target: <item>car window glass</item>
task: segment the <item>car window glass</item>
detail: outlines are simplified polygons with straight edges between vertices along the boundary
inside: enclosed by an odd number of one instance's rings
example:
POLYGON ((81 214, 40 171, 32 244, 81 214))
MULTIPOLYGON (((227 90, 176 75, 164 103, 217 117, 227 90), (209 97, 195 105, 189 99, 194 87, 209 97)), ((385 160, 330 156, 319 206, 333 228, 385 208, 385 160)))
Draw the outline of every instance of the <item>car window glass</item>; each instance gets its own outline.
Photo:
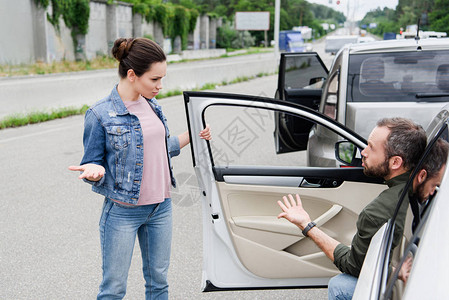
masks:
POLYGON ((417 95, 428 102, 445 102, 449 101, 449 51, 442 51, 417 51, 385 53, 355 54, 350 56, 348 75, 348 93, 347 100, 350 102, 390 102, 394 101, 405 102, 417 102, 417 95))
MULTIPOLYGON (((423 219, 421 224, 410 239, 401 258, 399 262, 395 267, 395 271, 390 276, 385 293, 384 299, 402 299, 402 296, 405 290, 405 285, 403 281, 404 276, 400 273, 405 273, 409 272, 413 266, 413 262, 418 248, 420 239, 422 235, 424 226, 427 220, 428 210, 423 219)), ((407 277, 408 280, 408 274, 407 277)))
POLYGON ((319 138, 312 137, 309 143, 310 130, 315 131, 317 126, 298 116, 278 112, 278 134, 274 134, 276 130, 276 112, 268 109, 238 106, 211 105, 204 112, 205 121, 214 130, 214 137, 210 142, 210 149, 215 166, 230 166, 247 165, 270 166, 307 166, 310 159, 319 159, 321 164, 336 167, 335 152, 335 144, 340 138, 330 130, 319 138), (308 150, 277 154, 278 147, 288 148, 299 145, 308 150), (309 151, 309 157, 307 157, 307 151, 309 151))
POLYGON ((295 89, 312 88, 317 88, 317 83, 321 81, 319 79, 323 79, 327 77, 326 71, 316 55, 303 55, 299 56, 285 56, 285 90, 295 89))

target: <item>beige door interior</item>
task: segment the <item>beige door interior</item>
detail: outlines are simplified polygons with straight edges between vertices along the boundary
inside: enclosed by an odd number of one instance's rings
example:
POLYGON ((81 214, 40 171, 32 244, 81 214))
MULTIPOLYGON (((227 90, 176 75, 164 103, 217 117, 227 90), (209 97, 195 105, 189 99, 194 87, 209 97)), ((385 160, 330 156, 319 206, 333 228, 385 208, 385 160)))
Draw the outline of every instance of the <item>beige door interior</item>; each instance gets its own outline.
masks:
POLYGON ((384 189, 382 185, 351 182, 345 182, 337 188, 300 188, 238 184, 230 184, 223 182, 217 182, 225 220, 238 256, 241 262, 249 271, 258 276, 268 278, 329 277, 340 273, 332 263, 310 239, 304 237, 299 229, 284 219, 276 219, 281 211, 277 203, 284 195, 298 193, 301 197, 304 206, 311 217, 324 232, 344 244, 349 245, 355 232, 355 226, 358 215, 361 210, 366 205, 384 189))

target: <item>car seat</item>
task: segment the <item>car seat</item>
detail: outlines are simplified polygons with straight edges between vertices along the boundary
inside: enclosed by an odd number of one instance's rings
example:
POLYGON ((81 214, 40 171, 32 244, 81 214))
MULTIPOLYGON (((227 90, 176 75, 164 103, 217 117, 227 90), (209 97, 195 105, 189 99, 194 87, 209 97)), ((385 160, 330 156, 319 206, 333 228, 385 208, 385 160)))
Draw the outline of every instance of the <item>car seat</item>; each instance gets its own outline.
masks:
POLYGON ((362 62, 361 69, 361 75, 360 90, 363 95, 368 96, 375 96, 380 94, 384 95, 390 93, 392 89, 391 85, 387 84, 382 80, 385 75, 385 70, 384 61, 380 58, 369 58, 362 62))
POLYGON ((438 67, 436 77, 436 84, 439 90, 445 92, 449 92, 449 64, 443 64, 438 67))

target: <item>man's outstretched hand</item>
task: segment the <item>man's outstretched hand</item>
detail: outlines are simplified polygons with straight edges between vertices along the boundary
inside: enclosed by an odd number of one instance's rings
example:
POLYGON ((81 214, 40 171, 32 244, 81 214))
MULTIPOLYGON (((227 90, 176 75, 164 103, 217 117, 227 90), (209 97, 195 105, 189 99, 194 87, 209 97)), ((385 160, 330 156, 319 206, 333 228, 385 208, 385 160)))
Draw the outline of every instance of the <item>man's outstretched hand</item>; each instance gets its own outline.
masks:
POLYGON ((302 230, 306 227, 309 222, 311 222, 310 216, 308 214, 304 209, 299 195, 296 193, 296 201, 290 193, 288 196, 284 196, 283 201, 278 201, 279 206, 281 207, 282 211, 278 216, 278 218, 284 218, 296 225, 302 230))

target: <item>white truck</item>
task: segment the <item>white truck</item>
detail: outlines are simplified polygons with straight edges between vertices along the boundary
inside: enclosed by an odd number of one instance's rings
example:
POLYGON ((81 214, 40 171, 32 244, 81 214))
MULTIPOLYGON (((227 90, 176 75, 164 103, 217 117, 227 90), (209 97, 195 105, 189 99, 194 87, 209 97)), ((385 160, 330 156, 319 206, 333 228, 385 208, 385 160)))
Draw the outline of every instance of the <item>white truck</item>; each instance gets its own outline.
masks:
POLYGON ((357 35, 336 35, 334 36, 330 36, 326 37, 325 44, 325 51, 326 53, 330 53, 333 55, 337 53, 344 45, 353 43, 357 43, 358 41, 359 36, 357 35))

